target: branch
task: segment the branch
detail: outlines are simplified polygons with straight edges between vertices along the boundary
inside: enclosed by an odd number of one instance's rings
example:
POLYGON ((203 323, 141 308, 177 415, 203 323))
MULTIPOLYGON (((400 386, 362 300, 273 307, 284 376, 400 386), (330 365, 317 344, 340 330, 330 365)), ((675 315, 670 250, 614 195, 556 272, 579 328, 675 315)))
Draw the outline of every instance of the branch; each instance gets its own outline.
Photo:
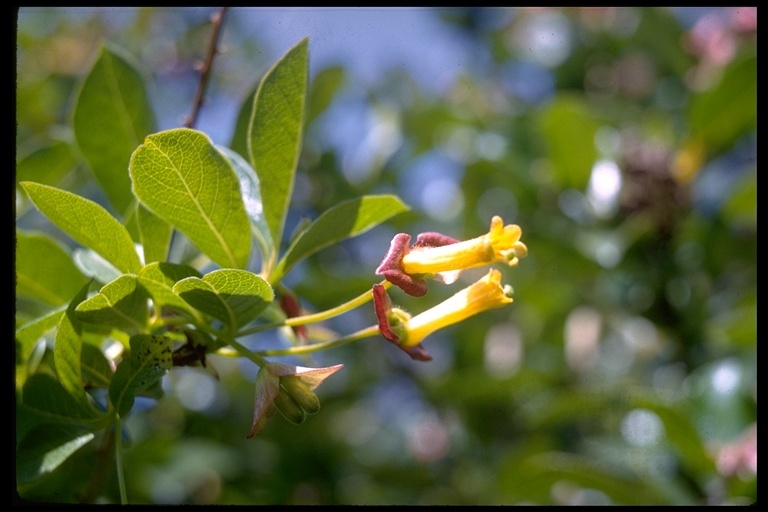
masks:
POLYGON ((217 48, 218 40, 224 16, 228 8, 223 6, 219 11, 212 16, 213 29, 206 59, 200 69, 200 79, 199 81, 192 113, 187 118, 184 123, 184 127, 191 128, 195 125, 200 110, 204 101, 204 95, 210 74, 214 57, 217 52, 217 48))

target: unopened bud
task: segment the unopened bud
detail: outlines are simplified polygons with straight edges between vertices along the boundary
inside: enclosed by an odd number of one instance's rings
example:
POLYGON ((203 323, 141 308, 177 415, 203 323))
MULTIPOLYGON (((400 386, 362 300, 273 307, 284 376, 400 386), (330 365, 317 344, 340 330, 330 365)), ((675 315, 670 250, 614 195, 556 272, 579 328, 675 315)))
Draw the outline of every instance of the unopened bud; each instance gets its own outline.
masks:
POLYGON ((285 418, 289 421, 295 424, 302 424, 306 418, 306 413, 292 397, 292 396, 287 393, 281 392, 274 398, 274 404, 285 418))
POLYGON ((314 414, 318 412, 320 408, 320 403, 318 398, 314 392, 310 389, 309 385, 296 376, 285 376, 280 379, 280 384, 286 394, 290 395, 303 410, 308 414, 314 414))

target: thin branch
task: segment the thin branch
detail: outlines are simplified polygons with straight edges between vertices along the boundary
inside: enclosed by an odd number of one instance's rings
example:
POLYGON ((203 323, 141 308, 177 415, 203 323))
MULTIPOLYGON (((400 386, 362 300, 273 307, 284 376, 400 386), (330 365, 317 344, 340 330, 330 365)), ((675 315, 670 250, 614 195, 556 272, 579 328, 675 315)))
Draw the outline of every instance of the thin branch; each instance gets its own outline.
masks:
POLYGON ((200 70, 200 77, 192 112, 183 125, 188 128, 192 128, 196 123, 198 115, 204 101, 204 96, 211 70, 214 57, 216 55, 219 36, 223 22, 223 19, 228 7, 223 7, 216 13, 212 17, 213 30, 206 58, 200 70))

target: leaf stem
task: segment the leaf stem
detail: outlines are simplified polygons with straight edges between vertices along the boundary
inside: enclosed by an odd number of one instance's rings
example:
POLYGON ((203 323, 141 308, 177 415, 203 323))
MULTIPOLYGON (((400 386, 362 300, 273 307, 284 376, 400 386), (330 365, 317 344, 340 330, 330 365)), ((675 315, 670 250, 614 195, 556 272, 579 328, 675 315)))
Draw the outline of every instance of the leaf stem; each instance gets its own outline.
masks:
MULTIPOLYGON (((238 355, 247 358, 260 367, 268 363, 265 357, 291 355, 300 355, 333 348, 379 334, 379 329, 377 325, 371 326, 344 337, 333 340, 281 349, 272 349, 257 351, 252 351, 238 342, 234 338, 284 326, 296 326, 325 320, 341 314, 372 300, 372 290, 366 292, 338 306, 319 313, 290 318, 283 321, 260 325, 239 332, 235 335, 225 332, 211 330, 202 325, 197 327, 220 339, 235 350, 219 349, 216 353, 223 356, 233 356, 238 355)), ((392 285, 384 279, 380 284, 386 288, 392 285)))
POLYGON ((221 333, 217 335, 226 343, 235 349, 238 354, 254 362, 257 366, 261 367, 268 363, 260 354, 253 352, 243 345, 238 342, 232 337, 227 334, 221 333))
POLYGON ((122 420, 118 415, 115 425, 115 457, 118 483, 120 494, 121 504, 125 505, 128 503, 125 482, 123 466, 123 460, 122 453, 123 455, 122 436, 122 420))
MULTIPOLYGON (((317 313, 289 318, 282 321, 259 325, 242 331, 238 332, 237 337, 242 336, 276 328, 286 326, 291 327, 319 322, 338 316, 372 300, 372 291, 369 290, 347 302, 333 308, 317 313)), ((385 289, 390 287, 392 284, 385 280, 380 283, 385 289)))
POLYGON ((192 112, 183 125, 188 128, 193 128, 196 123, 198 115, 204 101, 204 96, 211 70, 214 57, 217 52, 217 48, 218 40, 224 16, 227 11, 228 7, 221 7, 219 11, 212 16, 213 30, 206 58, 200 69, 200 77, 192 112))
POLYGON ((379 333, 379 327, 375 325, 363 329, 347 336, 334 340, 312 344, 298 346, 280 349, 265 350, 256 352, 253 354, 267 357, 272 356, 302 355, 322 350, 333 348, 356 341, 373 336, 379 333))

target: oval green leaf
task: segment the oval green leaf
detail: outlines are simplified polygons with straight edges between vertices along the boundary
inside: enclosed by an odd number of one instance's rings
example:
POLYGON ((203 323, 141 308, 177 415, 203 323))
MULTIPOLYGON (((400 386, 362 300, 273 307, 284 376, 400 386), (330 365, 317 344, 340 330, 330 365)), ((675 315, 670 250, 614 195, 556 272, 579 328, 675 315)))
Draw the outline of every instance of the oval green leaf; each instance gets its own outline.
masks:
POLYGON ((139 282, 136 275, 124 274, 106 285, 94 296, 80 303, 75 310, 79 319, 86 322, 106 325, 120 329, 143 331, 148 321, 148 304, 149 294, 139 282))
POLYGON ((63 141, 50 141, 45 146, 39 147, 19 160, 16 166, 16 183, 23 181, 32 181, 51 185, 55 185, 71 170, 75 167, 75 158, 69 144, 63 141))
POLYGON ((85 275, 94 280, 102 284, 108 283, 118 278, 122 273, 98 254, 89 249, 77 248, 73 252, 73 260, 78 269, 85 275))
POLYGON ((83 82, 74 111, 73 120, 75 138, 81 151, 111 203, 119 212, 124 213, 133 202, 130 180, 126 170, 131 154, 140 143, 143 137, 155 130, 155 118, 146 91, 145 80, 128 58, 120 54, 116 49, 104 47, 83 82))
POLYGON ((142 269, 138 276, 139 282, 148 290, 151 295, 156 307, 167 306, 186 312, 194 314, 194 310, 178 295, 173 291, 173 287, 178 281, 190 277, 201 277, 201 274, 193 268, 187 265, 164 262, 153 262, 142 269))
POLYGON ((228 148, 217 146, 230 161, 235 172, 240 182, 242 196, 246 211, 251 221, 252 232, 258 243, 262 253, 263 267, 272 267, 276 258, 276 250, 264 214, 259 185, 259 180, 253 168, 236 152, 228 148))
POLYGON ((347 238, 353 237, 363 233, 380 223, 385 221, 395 215, 409 210, 408 206, 403 203, 398 197, 391 195, 381 195, 379 196, 364 196, 360 198, 345 201, 328 210, 293 239, 291 244, 269 279, 272 283, 278 282, 296 263, 320 250, 347 238))
POLYGON ((132 239, 124 226, 99 204, 72 193, 53 187, 32 182, 22 182, 21 185, 37 208, 54 224, 76 241, 99 254, 120 270, 127 273, 135 273, 140 270, 141 264, 132 239))
POLYGON ((171 225, 163 219, 156 215, 141 204, 137 205, 136 217, 140 235, 144 256, 144 262, 149 263, 157 261, 165 261, 170 247, 173 233, 173 229, 171 225))
POLYGON ((81 335, 82 329, 81 323, 75 313, 75 309, 87 296, 90 283, 84 285, 71 301, 66 313, 58 324, 54 347, 54 361, 57 374, 62 385, 76 401, 88 402, 83 385, 81 362, 81 357, 83 342, 81 335))
POLYGON ((49 237, 41 234, 32 234, 16 230, 16 294, 25 295, 42 301, 53 306, 58 306, 67 303, 82 286, 87 282, 87 278, 79 271, 64 247, 49 237))
POLYGON ((57 326, 59 321, 66 312, 68 306, 64 305, 57 308, 43 315, 28 321, 18 328, 15 333, 16 347, 15 345, 16 364, 15 368, 17 382, 23 382, 30 368, 29 360, 40 338, 57 326))
POLYGON ((206 274, 202 279, 191 277, 181 280, 174 286, 173 290, 192 306, 205 313, 209 314, 225 323, 233 331, 255 319, 274 300, 274 291, 266 281, 257 275, 244 270, 230 269, 221 269, 206 274))
POLYGON ((302 140, 308 79, 308 39, 305 38, 285 54, 264 76, 254 97, 248 135, 248 149, 251 162, 259 177, 265 218, 275 245, 279 247, 286 215, 290 202, 302 140))
POLYGON ((146 207, 169 222, 187 236, 198 248, 215 262, 224 267, 244 268, 249 261, 251 246, 251 235, 250 224, 241 195, 239 180, 229 160, 217 149, 206 135, 194 130, 184 128, 165 131, 146 137, 144 143, 132 155, 130 163, 130 173, 135 194, 146 207))

